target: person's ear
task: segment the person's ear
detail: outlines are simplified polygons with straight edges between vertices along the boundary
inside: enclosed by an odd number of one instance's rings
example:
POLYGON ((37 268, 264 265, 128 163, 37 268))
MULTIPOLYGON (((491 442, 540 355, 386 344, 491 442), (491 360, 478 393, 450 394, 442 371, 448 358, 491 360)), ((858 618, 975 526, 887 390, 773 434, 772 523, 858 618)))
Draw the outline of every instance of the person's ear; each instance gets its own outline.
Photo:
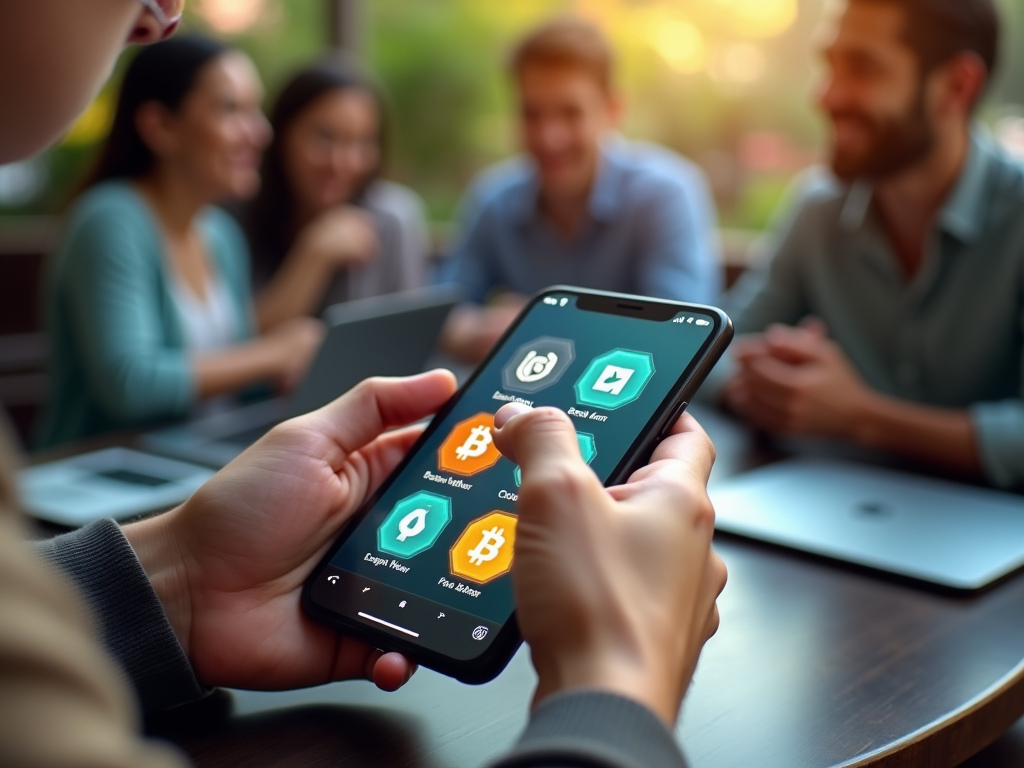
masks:
POLYGON ((979 55, 973 52, 962 52, 943 65, 937 73, 941 84, 938 105, 941 114, 950 116, 969 115, 984 95, 988 77, 987 67, 979 55))
POLYGON ((173 152, 178 144, 178 139, 173 122, 173 116, 165 106, 156 101, 148 101, 139 106, 135 114, 135 127, 144 144, 158 157, 163 157, 173 152))

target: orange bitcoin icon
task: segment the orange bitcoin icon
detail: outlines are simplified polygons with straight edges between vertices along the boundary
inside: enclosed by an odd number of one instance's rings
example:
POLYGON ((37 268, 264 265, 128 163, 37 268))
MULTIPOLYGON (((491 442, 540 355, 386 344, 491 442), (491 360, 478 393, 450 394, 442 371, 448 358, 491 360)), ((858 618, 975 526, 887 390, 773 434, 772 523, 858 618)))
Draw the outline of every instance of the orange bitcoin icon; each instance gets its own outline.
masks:
POLYGON ((467 527, 450 550, 450 566, 453 574, 480 584, 486 583, 508 572, 512 566, 517 518, 513 515, 499 511, 494 511, 474 521, 467 527))
POLYGON ((457 424, 439 449, 439 465, 442 470, 465 476, 472 475, 491 467, 497 462, 501 455, 492 440, 493 414, 481 413, 457 424))

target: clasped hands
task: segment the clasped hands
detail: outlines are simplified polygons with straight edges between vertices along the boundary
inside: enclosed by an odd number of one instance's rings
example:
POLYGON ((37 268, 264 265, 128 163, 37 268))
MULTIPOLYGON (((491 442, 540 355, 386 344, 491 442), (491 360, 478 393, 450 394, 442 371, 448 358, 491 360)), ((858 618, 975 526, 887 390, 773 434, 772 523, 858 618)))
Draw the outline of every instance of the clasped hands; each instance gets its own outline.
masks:
POLYGON ((725 388, 724 394, 726 405, 758 427, 772 433, 855 439, 864 414, 868 412, 874 393, 863 381, 838 344, 828 338, 827 330, 821 321, 811 319, 796 327, 773 325, 762 334, 741 337, 733 344, 732 355, 738 369, 725 388))
MULTIPOLYGON (((348 519, 403 458, 422 430, 412 424, 436 412, 455 391, 454 377, 444 370, 409 378, 368 380, 327 407, 279 425, 214 477, 186 503, 168 513, 124 527, 200 680, 203 684, 272 690, 317 685, 336 680, 366 678, 388 691, 402 686, 415 667, 398 653, 385 653, 310 620, 300 608, 301 587, 348 519)), ((672 724, 705 640, 718 628, 716 599, 725 584, 725 567, 710 548, 714 514, 705 489, 715 450, 696 422, 684 415, 645 466, 623 486, 606 490, 580 456, 574 428, 564 412, 507 405, 496 416, 495 442, 505 455, 522 466, 514 580, 519 622, 539 675, 537 701, 556 691, 584 687, 616 692, 640 701, 672 724)))

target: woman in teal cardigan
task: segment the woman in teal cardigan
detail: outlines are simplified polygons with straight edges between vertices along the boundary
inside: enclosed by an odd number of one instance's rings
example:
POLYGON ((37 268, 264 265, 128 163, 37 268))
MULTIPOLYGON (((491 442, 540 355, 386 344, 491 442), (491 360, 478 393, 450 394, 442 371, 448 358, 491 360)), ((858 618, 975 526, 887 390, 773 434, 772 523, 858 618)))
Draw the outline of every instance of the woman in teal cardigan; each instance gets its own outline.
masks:
POLYGON ((252 196, 259 185, 258 164, 270 133, 259 107, 262 89, 251 61, 240 52, 204 38, 181 37, 142 50, 126 71, 113 126, 84 192, 71 211, 59 246, 49 265, 46 286, 52 393, 38 440, 44 448, 109 431, 187 417, 223 406, 225 398, 261 381, 288 388, 302 376, 323 335, 318 322, 302 319, 262 329, 251 305, 248 245, 233 219, 212 204, 252 196))

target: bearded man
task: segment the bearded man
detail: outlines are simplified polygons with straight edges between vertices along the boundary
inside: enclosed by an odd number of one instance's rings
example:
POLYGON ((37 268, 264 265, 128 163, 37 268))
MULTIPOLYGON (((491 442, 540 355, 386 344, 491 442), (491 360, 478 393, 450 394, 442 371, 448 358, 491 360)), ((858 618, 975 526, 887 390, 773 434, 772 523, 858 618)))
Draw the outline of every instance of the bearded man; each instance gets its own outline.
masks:
POLYGON ((726 300, 740 334, 723 394, 726 404, 764 430, 781 434, 837 438, 906 457, 961 475, 975 475, 1001 487, 1024 487, 1024 170, 1000 151, 972 118, 997 62, 999 19, 992 0, 847 0, 837 5, 822 54, 827 73, 818 101, 830 128, 830 168, 811 171, 796 186, 793 205, 770 237, 761 257, 726 300))

